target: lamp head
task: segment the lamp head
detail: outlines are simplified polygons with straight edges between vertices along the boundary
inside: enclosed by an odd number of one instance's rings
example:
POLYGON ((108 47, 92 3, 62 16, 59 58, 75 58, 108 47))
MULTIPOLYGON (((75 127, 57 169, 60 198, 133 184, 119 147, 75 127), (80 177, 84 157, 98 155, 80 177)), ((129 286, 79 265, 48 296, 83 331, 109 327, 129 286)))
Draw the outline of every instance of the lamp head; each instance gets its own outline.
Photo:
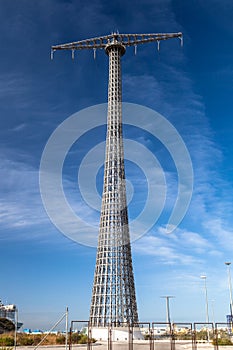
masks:
POLYGON ((200 278, 202 279, 206 279, 208 277, 205 275, 201 275, 200 278))

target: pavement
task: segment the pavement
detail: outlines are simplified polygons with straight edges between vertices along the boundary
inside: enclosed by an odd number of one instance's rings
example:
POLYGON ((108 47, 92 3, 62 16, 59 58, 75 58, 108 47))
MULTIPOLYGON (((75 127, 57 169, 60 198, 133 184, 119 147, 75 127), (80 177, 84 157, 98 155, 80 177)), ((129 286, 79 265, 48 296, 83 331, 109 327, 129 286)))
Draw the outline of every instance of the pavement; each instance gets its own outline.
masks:
MULTIPOLYGON (((130 344, 133 347, 130 347, 128 342, 112 342, 112 346, 108 349, 108 342, 103 341, 92 344, 92 350, 146 350, 150 350, 150 345, 149 341, 140 340, 142 341, 134 341, 133 344, 130 344)), ((172 349, 170 341, 154 341, 154 350, 213 350, 216 348, 212 344, 204 343, 200 343, 196 344, 196 349, 192 349, 192 341, 177 341, 172 349)), ((66 350, 64 345, 56 345, 52 346, 48 345, 46 346, 40 346, 37 348, 34 346, 17 346, 17 350, 31 350, 35 349, 42 350, 66 350)), ((72 345, 72 348, 70 350, 87 350, 87 345, 72 345)), ((225 346, 223 347, 219 347, 219 350, 233 350, 233 347, 229 346, 225 346)), ((69 350, 68 346, 67 350, 69 350)))

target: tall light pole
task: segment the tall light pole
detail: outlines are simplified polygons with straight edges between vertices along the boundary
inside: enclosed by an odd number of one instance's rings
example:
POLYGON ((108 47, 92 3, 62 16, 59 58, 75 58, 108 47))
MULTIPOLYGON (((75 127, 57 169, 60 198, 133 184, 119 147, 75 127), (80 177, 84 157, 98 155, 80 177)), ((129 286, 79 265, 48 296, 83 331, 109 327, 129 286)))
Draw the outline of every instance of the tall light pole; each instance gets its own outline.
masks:
POLYGON ((165 298, 166 300, 166 319, 167 323, 171 325, 170 313, 170 309, 169 300, 172 298, 174 298, 174 296, 161 296, 161 298, 165 298))
POLYGON ((212 312, 213 324, 215 324, 215 315, 214 304, 215 300, 212 300, 212 312))
POLYGON ((207 340, 209 343, 209 313, 208 300, 207 285, 206 281, 207 277, 208 276, 202 275, 199 277, 204 280, 205 295, 206 305, 206 315, 207 331, 207 340))
POLYGON ((228 275, 228 283, 229 287, 230 301, 230 307, 231 323, 232 321, 232 315, 233 309, 232 294, 232 290, 231 275, 231 270, 230 268, 231 262, 225 262, 226 267, 227 265, 228 275))
POLYGON ((15 327, 14 336, 14 350, 16 350, 17 344, 17 337, 18 321, 18 310, 16 307, 15 311, 14 320, 15 327))

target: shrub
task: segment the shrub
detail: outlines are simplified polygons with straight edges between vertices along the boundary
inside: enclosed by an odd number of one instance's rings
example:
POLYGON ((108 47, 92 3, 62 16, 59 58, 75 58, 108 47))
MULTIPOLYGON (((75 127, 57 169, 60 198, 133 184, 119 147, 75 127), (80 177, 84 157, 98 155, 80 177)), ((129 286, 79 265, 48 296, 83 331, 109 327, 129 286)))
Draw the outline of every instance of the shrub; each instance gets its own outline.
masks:
POLYGON ((81 335, 78 333, 74 333, 71 335, 71 339, 72 343, 77 344, 78 344, 81 338, 81 335))
POLYGON ((42 335, 41 335, 37 334, 39 335, 34 335, 33 338, 33 345, 35 345, 39 344, 39 343, 42 339, 42 335))
MULTIPOLYGON (((86 334, 78 333, 73 333, 71 337, 71 340, 73 344, 87 344, 88 342, 88 336, 86 334)), ((95 343, 97 341, 93 338, 89 340, 91 343, 95 343)))
POLYGON ((79 342, 79 344, 86 344, 88 342, 88 338, 87 335, 81 334, 79 342))
POLYGON ((33 337, 28 335, 23 335, 19 337, 18 340, 18 345, 24 346, 28 346, 33 345, 34 341, 33 337))
POLYGON ((9 346, 14 346, 14 338, 10 336, 1 336, 0 339, 0 346, 8 347, 9 346))
POLYGON ((63 335, 58 335, 56 338, 56 344, 65 344, 66 337, 63 335))
POLYGON ((230 339, 226 338, 221 338, 219 339, 214 339, 212 343, 213 343, 213 345, 225 346, 232 345, 233 345, 232 341, 230 339))

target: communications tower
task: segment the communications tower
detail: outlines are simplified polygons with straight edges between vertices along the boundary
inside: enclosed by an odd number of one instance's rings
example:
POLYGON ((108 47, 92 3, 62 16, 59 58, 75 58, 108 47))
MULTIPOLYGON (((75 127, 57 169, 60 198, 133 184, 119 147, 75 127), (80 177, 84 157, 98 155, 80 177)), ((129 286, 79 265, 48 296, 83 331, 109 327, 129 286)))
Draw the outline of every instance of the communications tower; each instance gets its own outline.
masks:
POLYGON ((122 329, 126 326, 134 326, 139 322, 137 309, 132 261, 127 207, 122 130, 122 89, 121 66, 121 58, 125 53, 127 46, 135 46, 135 54, 137 45, 152 42, 157 42, 159 47, 160 41, 172 38, 180 38, 182 41, 182 33, 154 34, 125 34, 113 33, 113 34, 60 45, 52 46, 51 55, 58 50, 71 50, 73 59, 75 50, 90 49, 94 49, 94 58, 96 53, 96 49, 104 49, 109 58, 108 108, 106 146, 102 202, 95 272, 90 313, 90 322, 92 329, 92 336, 98 338, 107 338, 105 330, 110 326, 118 329, 122 329))

